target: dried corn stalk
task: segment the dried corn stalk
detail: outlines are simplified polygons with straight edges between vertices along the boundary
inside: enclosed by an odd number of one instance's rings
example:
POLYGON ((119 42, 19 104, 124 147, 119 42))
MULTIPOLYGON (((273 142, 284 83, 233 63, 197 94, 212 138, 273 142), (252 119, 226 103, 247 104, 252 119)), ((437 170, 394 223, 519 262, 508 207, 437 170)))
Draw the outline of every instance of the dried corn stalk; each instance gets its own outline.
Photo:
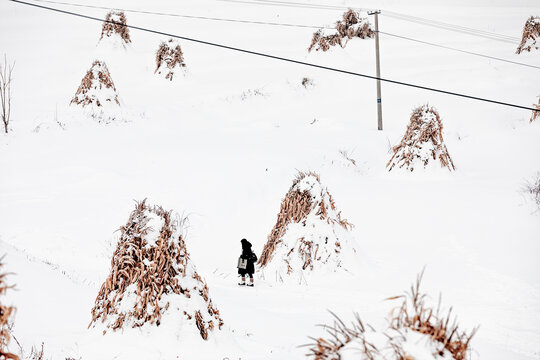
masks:
POLYGON ((71 104, 81 105, 83 107, 90 105, 100 107, 109 104, 113 104, 120 105, 116 89, 112 80, 111 76, 105 63, 101 61, 95 60, 83 79, 77 91, 70 103, 71 104))
POLYGON ((311 172, 304 173, 300 171, 282 202, 276 223, 269 235, 258 263, 261 267, 267 268, 279 247, 279 256, 276 262, 283 262, 286 266, 285 273, 289 275, 295 271, 304 270, 313 270, 315 263, 325 264, 331 261, 339 264, 339 255, 342 249, 342 245, 335 230, 336 226, 346 231, 351 229, 353 225, 341 217, 341 212, 337 211, 334 200, 326 188, 322 187, 319 176, 311 172), (296 225, 296 228, 292 238, 287 237, 290 229, 296 225))
POLYGON ((170 303, 176 296, 189 299, 190 308, 183 309, 183 315, 188 321, 195 317, 195 324, 198 328, 203 339, 207 339, 209 331, 214 330, 214 321, 221 330, 223 323, 219 311, 214 305, 209 296, 209 290, 191 262, 182 233, 184 220, 174 219, 172 213, 159 206, 148 206, 145 200, 137 204, 126 225, 121 228, 121 235, 115 252, 111 261, 111 273, 102 286, 97 297, 95 306, 92 310, 92 319, 90 326, 95 325, 100 321, 108 328, 115 330, 128 326, 140 327, 146 324, 160 324, 162 318, 169 311, 170 303))
POLYGON ((362 17, 359 13, 350 9, 343 14, 343 19, 336 23, 336 28, 328 31, 321 29, 314 33, 308 52, 311 52, 314 48, 316 51, 321 50, 325 52, 333 46, 338 45, 344 48, 350 39, 359 38, 363 39, 368 38, 373 38, 375 34, 366 18, 362 17), (344 44, 342 41, 346 39, 344 44))
POLYGON ((112 35, 117 34, 120 36, 124 43, 131 43, 130 35, 129 30, 124 12, 110 11, 106 16, 105 21, 102 26, 102 31, 100 41, 104 36, 109 37, 114 36, 112 35))
POLYGON ((405 135, 399 144, 393 147, 394 154, 385 166, 392 170, 396 165, 400 168, 404 167, 413 172, 417 160, 421 162, 425 168, 431 159, 435 160, 439 159, 441 167, 445 167, 451 170, 455 170, 453 162, 449 154, 442 135, 443 126, 439 114, 434 108, 427 105, 423 105, 413 110, 405 135))
MULTIPOLYGON (((407 292, 400 296, 393 297, 392 299, 403 298, 401 306, 393 311, 394 314, 390 321, 390 329, 400 334, 402 334, 408 330, 426 335, 430 338, 432 342, 438 344, 437 354, 442 355, 445 350, 449 352, 454 360, 466 360, 470 342, 478 328, 473 329, 470 333, 460 330, 456 319, 451 316, 451 307, 446 316, 440 315, 440 302, 436 310, 428 306, 424 303, 427 295, 420 292, 420 285, 423 274, 419 274, 416 283, 411 288, 410 292, 407 292)), ((404 357, 403 349, 399 347, 399 342, 394 344, 394 349, 398 356, 404 357)))
POLYGON ((470 342, 477 329, 468 333, 459 329, 456 319, 451 317, 451 308, 445 316, 440 316, 440 303, 436 310, 426 304, 427 295, 420 292, 420 286, 422 274, 419 274, 415 285, 411 286, 411 290, 402 295, 390 298, 389 300, 402 299, 403 303, 390 314, 388 326, 384 331, 379 333, 371 326, 363 323, 357 314, 351 326, 346 325, 342 320, 332 313, 335 319, 333 326, 323 325, 327 332, 327 336, 316 338, 310 338, 315 341, 310 344, 308 356, 316 360, 339 360, 353 352, 358 359, 373 360, 387 360, 444 359, 465 360, 470 352, 470 342))
MULTIPOLYGON (((15 312, 15 308, 11 306, 7 306, 0 303, 0 360, 7 359, 12 359, 17 360, 20 358, 18 356, 9 352, 7 348, 9 344, 11 336, 10 337, 9 325, 10 319, 15 312)), ((13 285, 7 285, 5 279, 9 274, 3 272, 0 276, 0 295, 5 295, 8 289, 13 288, 13 285)), ((0 268, 4 265, 0 262, 0 268)))
POLYGON ((532 50, 540 50, 540 44, 536 42, 540 37, 540 17, 531 16, 526 22, 523 29, 522 36, 522 40, 516 51, 517 55, 523 52, 529 52, 532 50))
POLYGON ((533 104, 533 106, 538 110, 534 110, 531 117, 530 122, 532 122, 538 118, 540 117, 540 96, 538 97, 539 99, 538 104, 533 104))
POLYGON ((172 81, 174 73, 175 68, 178 67, 182 68, 186 66, 181 48, 179 43, 173 39, 169 39, 168 42, 162 42, 159 48, 156 53, 156 69, 154 73, 165 74, 165 78, 172 81))

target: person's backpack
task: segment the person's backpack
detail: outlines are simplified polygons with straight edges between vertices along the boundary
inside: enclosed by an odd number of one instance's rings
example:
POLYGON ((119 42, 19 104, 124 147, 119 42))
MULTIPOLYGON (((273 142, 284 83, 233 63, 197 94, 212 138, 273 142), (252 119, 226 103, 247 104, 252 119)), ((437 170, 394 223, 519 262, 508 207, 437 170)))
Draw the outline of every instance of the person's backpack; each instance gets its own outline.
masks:
POLYGON ((256 263, 258 259, 255 253, 253 251, 251 255, 251 261, 252 259, 253 263, 256 263))
POLYGON ((246 270, 245 269, 247 268, 247 259, 242 259, 244 258, 240 257, 239 256, 237 268, 242 269, 246 270))

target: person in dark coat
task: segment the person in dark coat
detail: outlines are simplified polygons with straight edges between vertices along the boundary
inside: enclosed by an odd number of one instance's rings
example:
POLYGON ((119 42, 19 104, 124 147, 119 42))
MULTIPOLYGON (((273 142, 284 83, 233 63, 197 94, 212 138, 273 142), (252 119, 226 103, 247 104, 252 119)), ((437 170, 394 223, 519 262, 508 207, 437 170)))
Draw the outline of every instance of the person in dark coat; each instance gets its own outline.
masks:
POLYGON ((255 263, 257 260, 257 256, 252 250, 252 244, 245 239, 241 240, 242 249, 242 253, 238 260, 238 272, 241 277, 241 282, 239 282, 239 286, 240 285, 254 286, 254 281, 255 263), (250 276, 250 283, 246 285, 246 275, 250 276))

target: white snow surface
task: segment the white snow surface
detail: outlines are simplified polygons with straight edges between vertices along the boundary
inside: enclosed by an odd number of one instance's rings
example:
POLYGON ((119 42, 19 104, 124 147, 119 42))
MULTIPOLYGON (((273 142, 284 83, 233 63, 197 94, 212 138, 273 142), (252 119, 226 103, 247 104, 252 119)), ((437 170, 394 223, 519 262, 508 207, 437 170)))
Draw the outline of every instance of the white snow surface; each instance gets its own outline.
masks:
MULTIPOLYGON (((464 328, 481 327, 472 341, 472 360, 537 360, 540 355, 540 213, 531 198, 521 189, 540 169, 540 122, 528 123, 532 112, 383 83, 382 95, 384 131, 377 131, 375 81, 179 40, 189 63, 189 73, 180 81, 164 81, 154 75, 156 49, 164 37, 131 29, 132 42, 125 50, 98 44, 102 23, 4 1, 0 3, 0 52, 16 63, 14 71, 11 133, 0 135, 0 245, 10 282, 17 285, 2 301, 17 306, 13 333, 26 351, 44 342, 46 358, 57 359, 303 359, 307 349, 297 347, 324 333, 316 324, 331 322, 330 309, 347 321, 355 311, 374 327, 384 322, 387 306, 383 299, 403 292, 425 265, 423 289, 435 299, 440 291, 464 328), (152 332, 117 333, 106 336, 87 328, 95 298, 108 273, 118 231, 136 200, 146 199, 191 217, 187 245, 199 273, 206 281, 228 329, 222 338, 203 341, 198 333, 178 332, 164 323, 152 332), (350 233, 357 243, 357 270, 344 274, 328 272, 302 286, 257 280, 254 288, 238 287, 235 268, 242 238, 247 238, 260 254, 285 192, 298 169, 318 171, 345 217, 357 226, 350 233), (457 171, 387 172, 388 150, 401 139, 413 108, 427 102, 436 107, 444 121, 446 141, 457 171), (100 125, 71 110, 69 103, 93 59, 105 60, 122 101, 123 120, 100 125), (306 76, 315 84, 306 89, 300 84, 306 76)), ((532 104, 539 94, 539 70, 380 35, 382 77, 525 105, 532 104)), ((127 13, 129 24, 375 76, 374 40, 353 39, 345 49, 307 54, 307 47, 316 28, 297 28, 127 13)), ((520 38, 524 21, 540 12, 538 0, 374 1, 338 0, 327 4, 388 10, 520 38)), ((322 26, 337 21, 345 11, 210 0, 162 1, 94 0, 92 5, 191 15, 322 26)), ((540 66, 539 53, 513 54, 519 43, 505 43, 383 16, 378 17, 381 31, 540 66)), ((54 7, 104 18, 107 10, 48 4, 54 7)))

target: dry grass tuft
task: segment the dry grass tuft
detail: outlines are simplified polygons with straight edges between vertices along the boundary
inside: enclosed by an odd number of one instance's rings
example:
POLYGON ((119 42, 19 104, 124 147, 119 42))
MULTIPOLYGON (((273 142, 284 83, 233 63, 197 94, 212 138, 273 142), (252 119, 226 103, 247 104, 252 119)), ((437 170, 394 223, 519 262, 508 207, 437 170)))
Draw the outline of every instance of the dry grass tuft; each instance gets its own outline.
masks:
POLYGON ((524 191, 532 196, 534 200, 540 209, 540 172, 537 176, 537 178, 532 181, 525 184, 524 191))
POLYGON ((426 104, 413 110, 405 135, 399 144, 393 147, 393 154, 386 166, 391 171, 397 164, 399 168, 404 167, 413 171, 415 161, 420 160, 423 164, 425 168, 429 162, 430 158, 434 160, 439 159, 441 166, 449 169, 450 171, 456 169, 449 154, 442 135, 443 125, 439 113, 432 107, 426 104))
POLYGON ((70 103, 80 105, 84 107, 88 105, 95 105, 99 107, 103 106, 105 102, 120 104, 113 81, 106 65, 104 62, 96 60, 83 78, 78 89, 70 103), (101 95, 103 90, 104 89, 110 89, 109 94, 101 95))
POLYGON ((175 67, 185 67, 186 65, 184 61, 183 53, 180 46, 177 42, 172 39, 169 39, 168 42, 162 42, 159 48, 156 53, 156 69, 154 73, 163 74, 161 73, 166 73, 165 78, 172 81, 175 67))
MULTIPOLYGON (((294 223, 299 223, 307 218, 311 211, 317 209, 317 214, 321 220, 325 220, 330 223, 339 225, 348 230, 354 226, 346 220, 341 218, 341 212, 337 212, 337 218, 335 219, 328 216, 328 209, 336 210, 335 202, 329 193, 329 204, 325 203, 324 198, 318 203, 312 201, 312 197, 308 190, 300 191, 295 186, 306 177, 311 176, 315 178, 318 183, 320 183, 320 179, 319 175, 313 172, 299 172, 292 185, 285 197, 282 201, 276 224, 269 235, 258 264, 264 267, 268 264, 271 259, 277 245, 281 242, 289 224, 294 223)), ((312 260, 317 258, 317 248, 314 249, 309 241, 302 239, 302 245, 299 249, 301 256, 305 259, 303 269, 311 265, 312 260)))
MULTIPOLYGON (((7 348, 11 339, 9 325, 10 319, 16 310, 14 307, 5 305, 0 303, 0 359, 8 359, 19 360, 18 356, 9 352, 7 348)), ((6 277, 10 274, 6 273, 2 273, 0 276, 0 295, 5 295, 8 289, 12 289, 15 285, 8 285, 6 282, 6 277)), ((0 268, 3 266, 0 258, 0 268)))
POLYGON ((533 104, 533 106, 538 110, 533 111, 530 121, 531 123, 537 119, 538 118, 540 118, 540 96, 538 96, 539 99, 538 104, 533 104))
POLYGON ((118 34, 122 38, 125 43, 131 43, 130 35, 129 30, 124 12, 110 11, 106 16, 104 24, 103 22, 102 31, 100 41, 104 36, 109 37, 114 34, 118 34))
POLYGON ((184 311, 185 316, 189 321, 194 316, 202 338, 207 339, 209 330, 214 329, 214 321, 220 329, 223 324, 219 311, 213 304, 209 296, 207 285, 190 264, 190 258, 183 237, 180 233, 186 219, 178 220, 173 219, 170 211, 166 211, 160 206, 148 206, 145 200, 137 204, 126 225, 120 228, 121 234, 116 250, 111 261, 111 273, 102 286, 96 300, 95 306, 92 310, 92 320, 90 324, 97 323, 100 318, 102 323, 110 316, 112 320, 107 323, 107 327, 114 330, 121 329, 128 320, 136 328, 150 323, 159 326, 163 314, 169 307, 169 302, 163 303, 162 298, 169 293, 187 297, 198 296, 203 299, 195 299, 193 302, 199 303, 203 300, 206 307, 197 310, 195 314, 184 311), (149 232, 159 230, 149 227, 150 216, 156 217, 164 223, 155 242, 147 236, 149 232), (120 308, 123 295, 136 297, 133 307, 128 311, 120 308), (126 288, 135 285, 135 295, 126 288), (182 286, 181 282, 189 285, 182 286))
POLYGON ((540 38, 540 17, 531 16, 526 22, 523 29, 522 36, 522 40, 516 51, 516 54, 519 54, 523 52, 529 52, 532 50, 540 50, 540 44, 538 44, 536 40, 540 38))
POLYGON ((324 327, 327 333, 327 338, 309 338, 315 342, 305 346, 309 346, 309 352, 307 356, 311 357, 315 360, 341 360, 341 352, 345 346, 353 341, 361 346, 359 349, 363 357, 358 357, 367 360, 375 360, 379 352, 375 345, 365 339, 366 326, 372 329, 370 325, 364 325, 359 316, 355 313, 355 320, 350 326, 346 325, 340 318, 331 312, 334 318, 334 323, 332 326, 324 325, 318 325, 324 327))
MULTIPOLYGON (((456 318, 451 318, 452 307, 444 316, 440 314, 440 298, 438 308, 434 309, 426 305, 425 300, 427 295, 420 292, 420 286, 423 274, 423 272, 417 276, 416 283, 412 285, 410 291, 390 299, 403 299, 402 305, 393 311, 395 313, 390 322, 390 328, 398 332, 408 329, 429 336, 431 340, 442 345, 439 351, 439 355, 443 356, 443 349, 446 349, 452 356, 454 360, 465 360, 469 347, 470 341, 476 332, 478 328, 473 329, 470 333, 460 330, 456 318)), ((402 350, 398 345, 393 348, 399 356, 406 357, 402 350)))
POLYGON ((350 9, 343 14, 343 19, 337 22, 335 32, 325 36, 322 29, 315 32, 307 52, 311 52, 314 48, 316 51, 321 50, 325 52, 333 46, 338 45, 344 48, 350 39, 359 38, 363 39, 368 38, 373 38, 375 33, 366 19, 361 17, 359 13, 350 9), (346 39, 345 43, 342 42, 346 39))

